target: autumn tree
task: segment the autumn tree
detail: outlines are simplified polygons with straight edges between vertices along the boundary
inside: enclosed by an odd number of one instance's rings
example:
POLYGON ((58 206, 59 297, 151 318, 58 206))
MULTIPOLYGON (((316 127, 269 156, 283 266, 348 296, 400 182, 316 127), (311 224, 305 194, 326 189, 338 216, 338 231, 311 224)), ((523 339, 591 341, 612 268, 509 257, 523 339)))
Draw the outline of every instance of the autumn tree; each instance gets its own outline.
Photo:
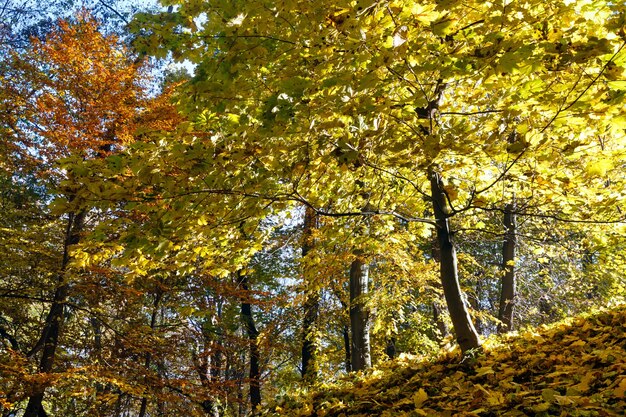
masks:
POLYGON ((182 102, 198 123, 218 130, 218 143, 232 155, 253 156, 234 170, 247 179, 231 192, 262 201, 296 201, 310 206, 321 216, 362 216, 381 215, 436 226, 442 252, 441 279, 458 340, 464 351, 480 345, 458 279, 454 231, 475 214, 501 207, 513 198, 531 200, 520 214, 534 218, 550 217, 562 221, 620 221, 614 202, 621 199, 620 179, 612 175, 608 188, 598 180, 621 165, 622 157, 616 152, 623 140, 620 76, 623 72, 623 6, 610 2, 554 2, 547 4, 433 2, 347 1, 333 4, 317 3, 304 10, 288 2, 275 4, 226 2, 204 8, 178 1, 173 13, 135 19, 146 38, 142 45, 156 53, 167 51, 197 64, 195 79, 186 87, 194 100, 182 102), (568 178, 578 178, 586 187, 561 182, 554 188, 555 172, 567 172, 568 178), (585 168, 571 157, 576 148, 589 161, 585 168), (206 14, 207 22, 199 27, 194 20, 201 12, 206 14), (585 200, 585 193, 599 193, 604 199, 585 200), (370 194, 356 188, 357 182, 371 188, 370 194), (592 151, 598 141, 605 143, 601 152, 592 151), (166 19, 172 29, 156 24, 166 19), (360 211, 367 202, 372 209, 360 211))
POLYGON ((10 63, 14 75, 8 87, 17 99, 6 112, 11 119, 5 118, 12 130, 11 145, 25 157, 33 160, 31 165, 40 187, 48 193, 64 200, 72 207, 65 213, 65 230, 57 266, 48 272, 56 276, 47 290, 52 293, 48 311, 38 337, 33 341, 24 340, 23 352, 29 359, 39 357, 38 371, 42 376, 41 381, 33 380, 33 389, 25 412, 27 416, 43 415, 42 402, 45 389, 52 374, 56 369, 56 358, 61 336, 67 302, 75 282, 76 269, 71 268, 73 249, 87 231, 88 209, 81 207, 76 198, 76 191, 80 186, 72 169, 63 169, 57 164, 64 158, 90 159, 105 156, 132 140, 134 121, 143 97, 141 82, 143 75, 140 67, 119 44, 115 36, 105 37, 98 32, 97 23, 84 12, 73 25, 63 21, 43 40, 33 40, 31 48, 23 54, 13 53, 10 63))

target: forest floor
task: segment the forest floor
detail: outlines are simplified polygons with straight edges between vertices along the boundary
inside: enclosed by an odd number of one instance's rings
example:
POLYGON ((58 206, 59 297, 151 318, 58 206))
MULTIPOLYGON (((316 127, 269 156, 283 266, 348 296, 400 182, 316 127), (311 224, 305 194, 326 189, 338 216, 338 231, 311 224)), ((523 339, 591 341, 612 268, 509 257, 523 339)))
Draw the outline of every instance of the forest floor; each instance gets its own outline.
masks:
POLYGON ((351 375, 333 384, 322 385, 309 392, 281 398, 260 413, 266 417, 286 416, 345 417, 491 416, 626 416, 626 305, 614 309, 571 319, 551 325, 486 340, 481 352, 462 357, 458 351, 442 353, 438 358, 427 361, 414 357, 402 356, 367 373, 351 375))

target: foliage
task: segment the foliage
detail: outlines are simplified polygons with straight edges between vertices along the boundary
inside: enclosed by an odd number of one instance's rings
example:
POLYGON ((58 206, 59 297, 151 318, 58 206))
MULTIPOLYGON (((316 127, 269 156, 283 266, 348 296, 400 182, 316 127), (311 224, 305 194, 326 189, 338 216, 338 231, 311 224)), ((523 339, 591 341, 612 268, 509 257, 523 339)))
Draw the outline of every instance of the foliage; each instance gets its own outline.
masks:
MULTIPOLYGON (((371 292, 357 299, 370 311, 373 361, 381 365, 397 352, 431 354, 445 343, 450 319, 442 309, 441 252, 433 238, 440 223, 434 213, 445 211, 457 249, 460 284, 482 336, 495 332, 503 267, 514 267, 518 278, 515 325, 547 323, 601 305, 624 302, 626 125, 624 117, 626 44, 624 4, 612 1, 521 2, 352 0, 310 2, 250 0, 199 1, 166 0, 167 12, 137 13, 131 23, 134 52, 115 36, 102 35, 102 26, 83 12, 72 22, 40 27, 41 36, 11 49, 12 29, 0 34, 3 49, 0 64, 0 199, 6 224, 0 230, 0 401, 18 411, 36 388, 47 388, 46 408, 59 415, 249 415, 253 347, 260 358, 263 398, 290 391, 297 384, 307 294, 320 294, 319 312, 314 334, 321 378, 344 374, 349 341, 349 269, 357 254, 370 265, 371 292), (38 340, 45 333, 48 307, 61 304, 65 309, 57 359, 51 372, 37 372, 38 340), (192 77, 172 73, 160 94, 149 90, 143 55, 177 60, 195 66, 192 77), (518 219, 516 259, 503 265, 504 212, 513 201, 518 219), (79 212, 87 219, 74 245, 63 239, 67 223, 79 212), (435 207, 430 177, 442 175, 444 207, 435 207), (318 216, 315 230, 304 231, 304 209, 318 216), (55 299, 60 287, 69 289, 66 299, 55 299)), ((301 403, 297 412, 347 413, 350 407, 411 415, 453 412, 485 402, 484 416, 510 408, 539 415, 578 405, 612 412, 624 404, 609 398, 619 380, 599 377, 592 362, 608 368, 616 364, 601 354, 612 340, 598 329, 603 319, 617 322, 623 311, 584 321, 566 337, 589 336, 583 345, 502 340, 502 347, 460 364, 453 354, 432 366, 403 359, 388 366, 399 374, 378 371, 341 392, 354 398, 343 403, 323 391, 301 403), (568 365, 555 351, 565 349, 574 356, 578 348, 588 354, 579 377, 561 374, 568 365), (554 374, 539 382, 531 375, 540 359, 554 361, 554 374), (508 363, 507 346, 527 362, 508 363)), ((543 339, 560 338, 555 327, 543 339)))

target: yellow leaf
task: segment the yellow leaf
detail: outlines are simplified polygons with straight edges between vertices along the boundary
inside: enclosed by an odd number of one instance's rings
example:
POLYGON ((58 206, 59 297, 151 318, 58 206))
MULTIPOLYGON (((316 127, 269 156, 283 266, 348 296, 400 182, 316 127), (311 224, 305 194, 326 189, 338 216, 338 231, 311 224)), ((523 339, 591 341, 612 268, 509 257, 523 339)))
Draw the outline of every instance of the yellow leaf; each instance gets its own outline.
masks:
POLYGON ((232 123, 235 124, 239 124, 240 120, 240 116, 236 114, 230 113, 227 115, 227 119, 232 123))
POLYGON ((626 377, 622 377, 622 378, 619 384, 614 390, 614 396, 618 398, 625 398, 626 388, 626 377))
POLYGON ((427 5, 417 4, 418 3, 411 5, 411 12, 417 21, 423 24, 430 24, 430 22, 436 20, 440 13, 434 10, 435 5, 431 4, 427 5))
POLYGON ((500 392, 496 391, 491 391, 487 397, 487 402, 492 406, 501 405, 505 403, 505 399, 504 395, 500 392))
POLYGON ((555 390, 547 388, 542 390, 542 398, 547 402, 551 402, 555 400, 555 396, 559 393, 555 391, 555 390))
POLYGON ((587 164, 586 170, 590 175, 594 175, 603 176, 610 170, 614 167, 613 161, 609 159, 601 159, 599 160, 593 161, 587 164))
POLYGON ((481 376, 489 374, 494 374, 494 371, 492 367, 490 366, 486 366, 478 369, 477 370, 477 376, 481 376))
POLYGON ((426 392, 421 388, 414 394, 413 399, 415 406, 415 407, 419 409, 428 398, 428 396, 426 392))
POLYGON ((595 379, 593 372, 587 372, 581 379, 580 383, 573 387, 582 393, 586 392, 590 389, 590 385, 595 379))
POLYGON ((536 412, 544 412, 548 410, 551 406, 551 404, 546 402, 547 403, 542 403, 532 407, 532 410, 536 412))
POLYGON ((561 406, 570 406, 574 404, 574 401, 570 398, 566 396, 555 395, 554 397, 557 403, 561 406))

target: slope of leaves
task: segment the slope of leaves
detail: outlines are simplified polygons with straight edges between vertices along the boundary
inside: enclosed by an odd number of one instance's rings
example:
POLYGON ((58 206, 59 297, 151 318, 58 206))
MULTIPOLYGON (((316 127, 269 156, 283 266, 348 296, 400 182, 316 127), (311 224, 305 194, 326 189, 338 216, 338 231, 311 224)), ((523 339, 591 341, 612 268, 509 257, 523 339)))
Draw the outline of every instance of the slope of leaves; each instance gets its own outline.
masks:
POLYGON ((396 417, 443 416, 623 416, 626 409, 626 304, 616 309, 566 321, 502 338, 494 338, 487 341, 482 352, 462 358, 458 352, 446 353, 434 361, 426 361, 404 356, 366 375, 354 376, 331 386, 322 386, 315 391, 298 397, 292 396, 286 397, 264 410, 263 416, 392 416, 396 417))

